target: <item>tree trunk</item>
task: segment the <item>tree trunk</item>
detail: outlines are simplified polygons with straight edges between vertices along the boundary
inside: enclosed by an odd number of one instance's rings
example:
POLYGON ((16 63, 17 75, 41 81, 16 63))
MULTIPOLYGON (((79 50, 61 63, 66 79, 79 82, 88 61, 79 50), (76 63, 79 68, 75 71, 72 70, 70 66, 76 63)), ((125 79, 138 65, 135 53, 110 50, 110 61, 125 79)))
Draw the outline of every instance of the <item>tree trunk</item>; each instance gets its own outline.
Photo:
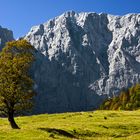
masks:
POLYGON ((8 114, 8 119, 12 128, 15 129, 20 129, 16 123, 14 119, 14 112, 12 111, 11 110, 8 114))

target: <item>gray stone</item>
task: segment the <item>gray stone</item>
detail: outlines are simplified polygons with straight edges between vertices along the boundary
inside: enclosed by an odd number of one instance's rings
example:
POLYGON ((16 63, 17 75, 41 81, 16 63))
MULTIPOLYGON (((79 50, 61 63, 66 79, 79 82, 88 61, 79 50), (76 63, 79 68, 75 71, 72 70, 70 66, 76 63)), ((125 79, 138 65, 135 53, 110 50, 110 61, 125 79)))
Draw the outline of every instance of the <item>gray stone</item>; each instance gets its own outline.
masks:
POLYGON ((35 81, 35 88, 37 95, 35 98, 35 105, 33 113, 50 113, 74 111, 83 111, 96 109, 104 99, 110 96, 118 94, 120 90, 140 82, 140 14, 129 14, 122 16, 116 16, 100 13, 102 14, 90 13, 76 13, 72 11, 64 13, 64 14, 38 26, 34 26, 25 37, 36 49, 37 51, 35 52, 36 60, 32 68, 32 76, 35 81))
POLYGON ((7 29, 8 28, 2 28, 0 25, 0 50, 3 48, 6 42, 14 40, 13 36, 13 32, 7 29))
POLYGON ((36 54, 36 61, 32 71, 35 82, 35 87, 37 94, 35 100, 36 104, 34 112, 37 113, 43 113, 47 112, 52 113, 58 112, 77 111, 92 110, 98 107, 103 100, 108 97, 117 94, 122 88, 126 88, 140 82, 140 14, 130 14, 123 16, 114 16, 106 14, 86 13, 76 13, 72 11, 64 13, 64 14, 38 26, 34 26, 31 30, 25 37, 38 51, 36 54))

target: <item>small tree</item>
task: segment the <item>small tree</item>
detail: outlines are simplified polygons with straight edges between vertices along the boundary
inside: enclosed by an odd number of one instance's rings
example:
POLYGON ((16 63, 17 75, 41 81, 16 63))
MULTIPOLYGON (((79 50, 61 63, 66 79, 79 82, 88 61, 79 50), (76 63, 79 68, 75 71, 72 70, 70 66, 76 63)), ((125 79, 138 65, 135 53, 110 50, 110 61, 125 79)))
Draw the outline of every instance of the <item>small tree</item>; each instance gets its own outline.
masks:
POLYGON ((0 54, 0 113, 7 116, 10 123, 10 124, 13 129, 19 129, 19 128, 14 119, 14 114, 22 110, 29 109, 33 106, 31 101, 34 94, 33 93, 33 81, 29 75, 29 70, 34 59, 33 52, 34 52, 34 48, 25 40, 17 40, 19 41, 14 41, 10 42, 5 46, 0 54))

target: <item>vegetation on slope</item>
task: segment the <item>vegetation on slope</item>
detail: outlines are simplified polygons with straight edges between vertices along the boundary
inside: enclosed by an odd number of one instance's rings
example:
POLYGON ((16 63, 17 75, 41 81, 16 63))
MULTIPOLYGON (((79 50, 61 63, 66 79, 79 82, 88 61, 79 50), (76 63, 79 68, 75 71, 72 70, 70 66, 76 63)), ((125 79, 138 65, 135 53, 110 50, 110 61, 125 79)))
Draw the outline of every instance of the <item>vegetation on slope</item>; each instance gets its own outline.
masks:
POLYGON ((10 139, 17 140, 55 140, 53 139, 62 140, 69 140, 73 139, 74 140, 78 139, 83 140, 103 140, 112 139, 110 140, 116 139, 121 140, 132 139, 139 140, 140 136, 140 110, 136 110, 138 111, 106 111, 84 112, 75 113, 53 114, 46 114, 34 116, 22 117, 17 117, 16 120, 21 127, 20 131, 19 129, 15 130, 10 128, 6 119, 4 118, 0 118, 0 139, 3 140, 12 140, 10 139))
POLYGON ((101 106, 100 109, 113 110, 135 110, 140 108, 140 84, 138 84, 132 87, 127 90, 123 90, 119 95, 119 96, 114 97, 111 99, 106 100, 101 106))

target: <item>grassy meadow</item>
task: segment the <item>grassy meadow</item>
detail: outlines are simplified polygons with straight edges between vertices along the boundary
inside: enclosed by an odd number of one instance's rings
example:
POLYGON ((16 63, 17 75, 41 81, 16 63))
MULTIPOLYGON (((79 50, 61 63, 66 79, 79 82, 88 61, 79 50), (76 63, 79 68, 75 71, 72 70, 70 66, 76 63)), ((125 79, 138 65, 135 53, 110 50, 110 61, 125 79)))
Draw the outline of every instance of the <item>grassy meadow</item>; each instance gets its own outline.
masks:
POLYGON ((8 122, 6 118, 0 118, 0 140, 55 140, 53 139, 60 140, 114 140, 139 140, 140 138, 140 110, 136 110, 138 111, 106 111, 84 112, 73 113, 53 114, 48 114, 38 115, 23 117, 19 117, 15 118, 16 122, 20 126, 21 130, 15 130, 11 129, 8 122))

